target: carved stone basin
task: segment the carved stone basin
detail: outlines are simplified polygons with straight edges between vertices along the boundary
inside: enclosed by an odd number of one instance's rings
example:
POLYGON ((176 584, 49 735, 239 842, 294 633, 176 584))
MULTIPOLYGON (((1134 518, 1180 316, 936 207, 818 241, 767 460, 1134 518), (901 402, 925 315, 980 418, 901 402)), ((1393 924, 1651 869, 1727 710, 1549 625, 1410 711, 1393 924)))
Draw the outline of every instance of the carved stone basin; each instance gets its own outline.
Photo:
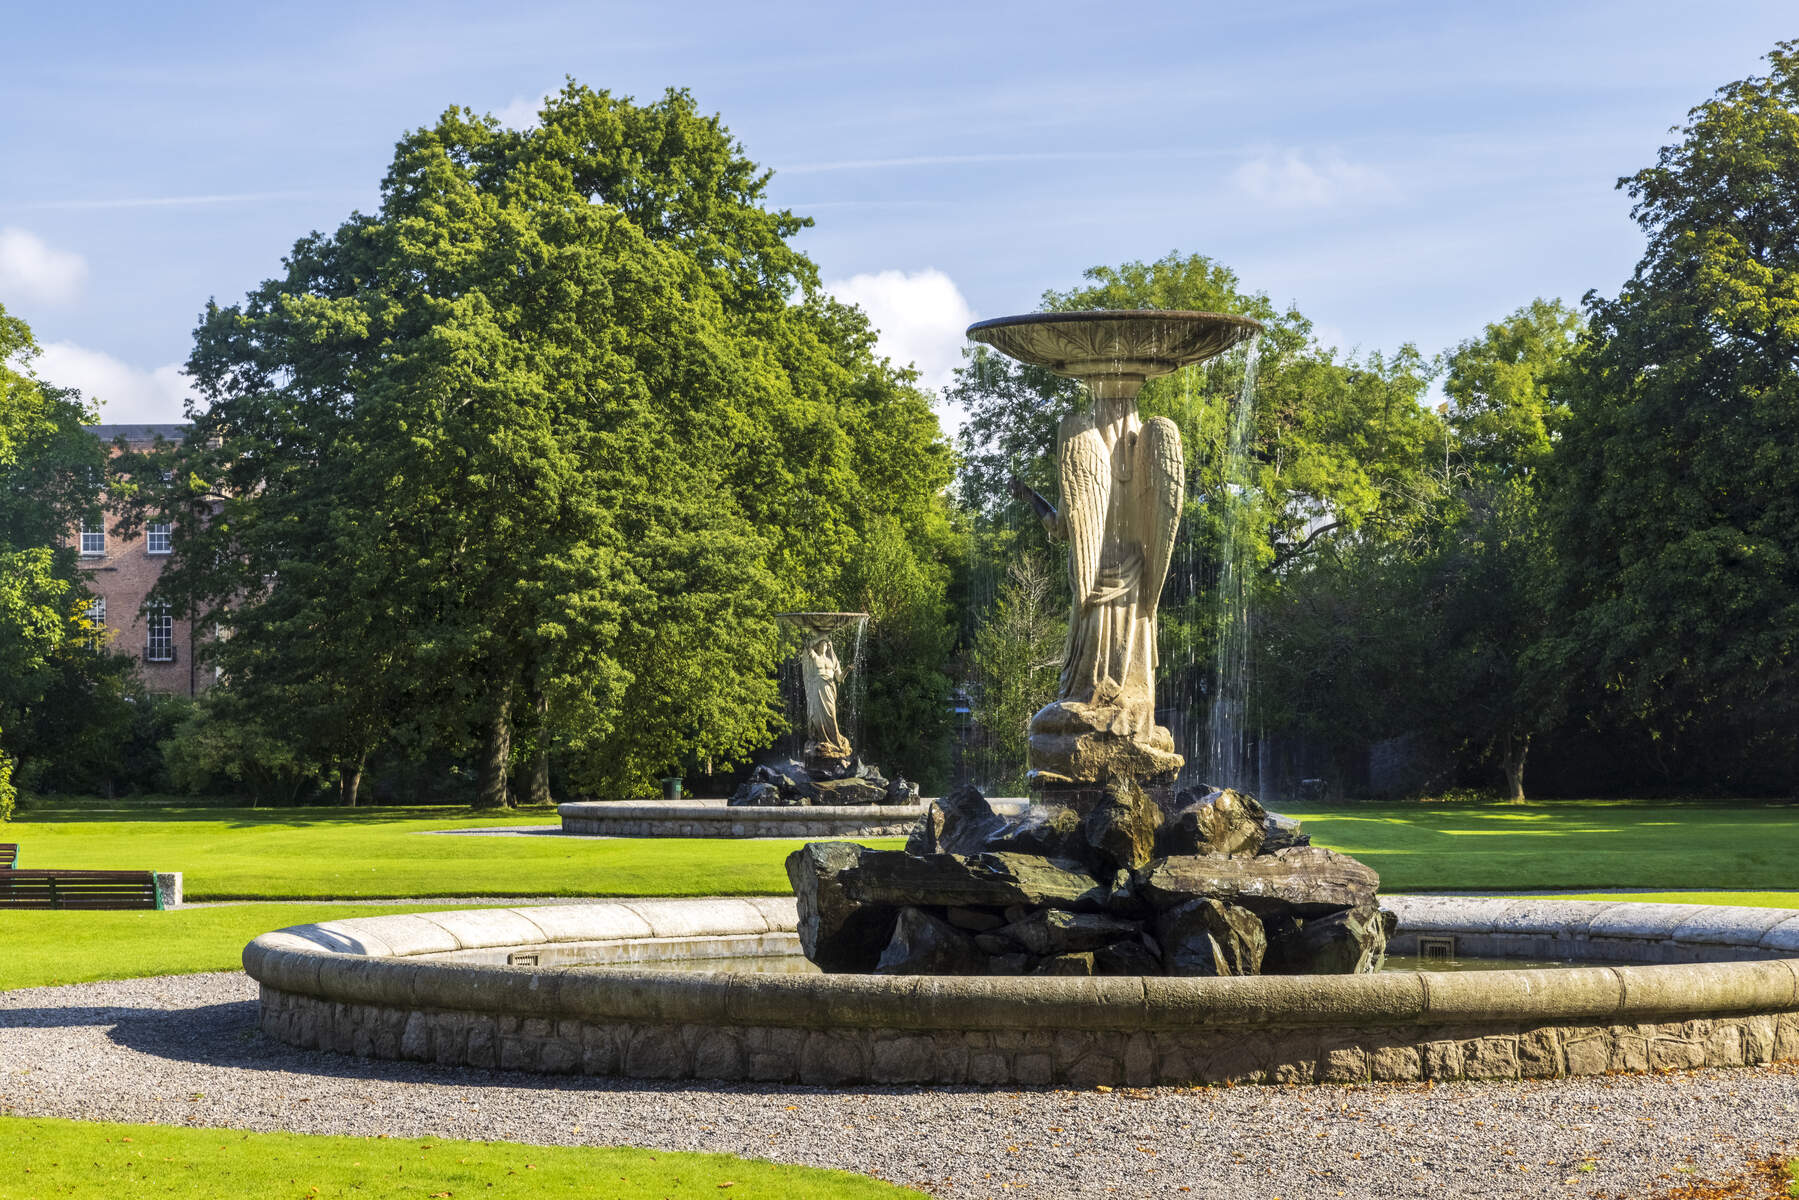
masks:
POLYGON ((1262 330, 1262 324, 1248 317, 1207 312, 1148 310, 1098 310, 1042 313, 998 318, 970 325, 966 335, 1023 362, 1044 367, 1057 374, 1073 378, 1126 377, 1141 380, 1169 373, 1216 355, 1262 330))

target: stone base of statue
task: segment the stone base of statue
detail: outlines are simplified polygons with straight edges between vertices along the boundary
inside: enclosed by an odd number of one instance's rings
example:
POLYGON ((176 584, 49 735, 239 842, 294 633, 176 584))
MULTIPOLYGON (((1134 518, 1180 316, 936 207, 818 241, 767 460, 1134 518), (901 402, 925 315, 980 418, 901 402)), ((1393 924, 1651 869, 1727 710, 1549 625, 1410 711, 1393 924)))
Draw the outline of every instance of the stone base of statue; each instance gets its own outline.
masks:
POLYGON ((810 761, 803 764, 789 759, 762 763, 753 769, 750 776, 726 802, 729 807, 749 806, 760 807, 902 805, 918 803, 920 787, 897 775, 891 780, 853 756, 844 763, 833 762, 829 770, 814 770, 810 761))
POLYGON ((1030 728, 1029 784, 1034 788, 1093 783, 1127 777, 1146 787, 1171 783, 1186 763, 1175 750, 1172 732, 1155 723, 1153 710, 1142 704, 1108 704, 1063 700, 1047 705, 1034 716, 1030 728))
MULTIPOLYGON (((933 804, 901 850, 880 850, 846 841, 812 842, 786 859, 798 906, 798 934, 805 955, 825 972, 973 976, 1231 976, 1376 972, 1381 969, 1394 919, 1379 908, 1377 873, 1353 859, 1312 845, 1296 821, 1265 812, 1253 797, 1222 789, 1192 789, 1179 794, 1169 812, 1129 780, 1112 784, 1084 814, 1040 805, 1017 818, 1000 815, 973 787, 957 789, 933 804)), ((1055 1004, 1045 1004, 1042 1017, 1052 1032, 1055 1004)))

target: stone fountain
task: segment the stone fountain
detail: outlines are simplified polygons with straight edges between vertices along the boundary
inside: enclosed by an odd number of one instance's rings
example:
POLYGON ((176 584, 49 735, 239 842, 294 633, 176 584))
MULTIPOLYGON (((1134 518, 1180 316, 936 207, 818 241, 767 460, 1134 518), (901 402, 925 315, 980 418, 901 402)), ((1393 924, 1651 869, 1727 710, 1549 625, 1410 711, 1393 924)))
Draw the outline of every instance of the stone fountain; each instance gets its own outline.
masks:
POLYGON ((1155 717, 1157 610, 1179 529, 1186 471, 1179 430, 1167 417, 1142 421, 1136 399, 1144 381, 1208 359, 1260 330, 1249 318, 1199 312, 1095 311, 1006 317, 970 326, 969 336, 1018 359, 1085 382, 1091 403, 1062 419, 1057 443, 1060 507, 1014 480, 1014 491, 1033 505, 1053 539, 1067 541, 1072 608, 1057 697, 1031 718, 1029 775, 1034 804, 1017 820, 1001 816, 975 788, 960 788, 933 805, 903 851, 874 850, 850 843, 813 843, 789 857, 788 872, 798 900, 800 937, 808 958, 827 971, 975 975, 1252 975, 1266 973, 1364 973, 1380 969, 1393 919, 1378 907, 1376 873, 1353 859, 1311 844, 1296 823, 1263 810, 1253 797, 1220 788, 1173 789, 1184 761, 1155 717))
POLYGON ((1157 607, 1176 541, 1184 495, 1185 465, 1179 430, 1166 416, 1143 422, 1136 401, 1145 380, 1207 360, 1260 331, 1260 323, 1245 317, 1200 312, 1139 310, 1044 313, 995 319, 970 326, 968 336, 1019 360, 1086 383, 1092 404, 1061 421, 1057 447, 1061 508, 1016 482, 1014 488, 1032 503, 1053 539, 1068 542, 1072 605, 1058 697, 1034 716, 1030 731, 1030 781, 1035 788, 1089 789, 1121 775, 1153 788, 1171 783, 1184 764, 1169 730, 1155 722, 1157 607))
POLYGON ((851 668, 845 665, 834 643, 847 632, 854 631, 859 639, 870 617, 866 612, 784 612, 776 616, 800 634, 798 661, 804 689, 805 741, 799 760, 761 762, 728 801, 731 807, 908 805, 917 802, 917 787, 901 777, 885 778, 878 769, 863 762, 843 727, 838 706, 839 694, 851 668))

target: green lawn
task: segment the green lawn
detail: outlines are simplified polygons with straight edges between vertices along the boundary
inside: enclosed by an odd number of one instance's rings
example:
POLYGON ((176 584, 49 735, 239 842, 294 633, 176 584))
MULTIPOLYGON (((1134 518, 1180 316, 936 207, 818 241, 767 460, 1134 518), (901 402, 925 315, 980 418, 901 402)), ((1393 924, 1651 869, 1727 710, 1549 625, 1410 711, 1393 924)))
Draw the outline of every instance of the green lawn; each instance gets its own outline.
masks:
POLYGON ((1353 806, 1294 810, 1318 843, 1354 855, 1379 871, 1387 891, 1654 888, 1672 890, 1791 888, 1799 877, 1799 807, 1605 802, 1553 802, 1533 805, 1436 805, 1353 806))
MULTIPOLYGON (((7 826, 2 837, 22 843, 21 865, 183 871, 188 898, 337 899, 377 897, 754 894, 787 891, 782 861, 798 841, 432 837, 423 831, 496 824, 555 824, 550 810, 500 815, 426 809, 193 809, 33 812, 7 826)), ((1388 891, 1572 888, 1771 889, 1790 887, 1799 875, 1799 807, 1579 802, 1532 805, 1369 805, 1295 811, 1321 844, 1353 854, 1378 870, 1388 891)))
POLYGON ((22 867, 183 871, 186 899, 345 899, 397 897, 746 895, 788 891, 783 859, 803 841, 426 836, 426 831, 497 825, 556 825, 553 809, 497 814, 450 809, 192 809, 32 812, 2 828, 0 840, 19 842, 22 867))
POLYGON ((827 1200, 915 1196, 919 1193, 857 1175, 707 1154, 616 1148, 581 1148, 427 1139, 360 1138, 9 1117, 0 1117, 0 1199, 114 1200, 118 1197, 295 1197, 304 1200, 458 1197, 545 1200, 560 1197, 650 1198, 720 1196, 782 1200, 827 1200))
POLYGON ((397 911, 425 912, 470 906, 422 903, 394 909, 340 904, 260 903, 168 911, 95 912, 20 911, 0 912, 0 990, 152 976, 238 969, 244 945, 262 933, 292 925, 397 911))

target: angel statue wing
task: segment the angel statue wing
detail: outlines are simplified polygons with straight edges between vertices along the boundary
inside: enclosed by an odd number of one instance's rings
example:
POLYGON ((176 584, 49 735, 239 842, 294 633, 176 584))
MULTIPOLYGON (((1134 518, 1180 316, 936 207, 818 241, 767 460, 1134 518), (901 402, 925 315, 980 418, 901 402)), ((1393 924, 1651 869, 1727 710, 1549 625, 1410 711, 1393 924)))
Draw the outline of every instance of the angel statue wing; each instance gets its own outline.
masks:
POLYGON ((1168 417, 1156 417, 1146 424, 1141 435, 1141 474, 1139 479, 1144 562, 1139 599, 1141 611, 1153 612, 1158 602, 1170 563, 1180 519, 1184 489, 1184 459, 1178 427, 1168 417))
POLYGON ((1070 577, 1074 609, 1077 619, 1093 594, 1106 535, 1107 514, 1110 498, 1110 462, 1106 446, 1089 421, 1072 414, 1062 424, 1060 453, 1061 515, 1070 545, 1070 577))

